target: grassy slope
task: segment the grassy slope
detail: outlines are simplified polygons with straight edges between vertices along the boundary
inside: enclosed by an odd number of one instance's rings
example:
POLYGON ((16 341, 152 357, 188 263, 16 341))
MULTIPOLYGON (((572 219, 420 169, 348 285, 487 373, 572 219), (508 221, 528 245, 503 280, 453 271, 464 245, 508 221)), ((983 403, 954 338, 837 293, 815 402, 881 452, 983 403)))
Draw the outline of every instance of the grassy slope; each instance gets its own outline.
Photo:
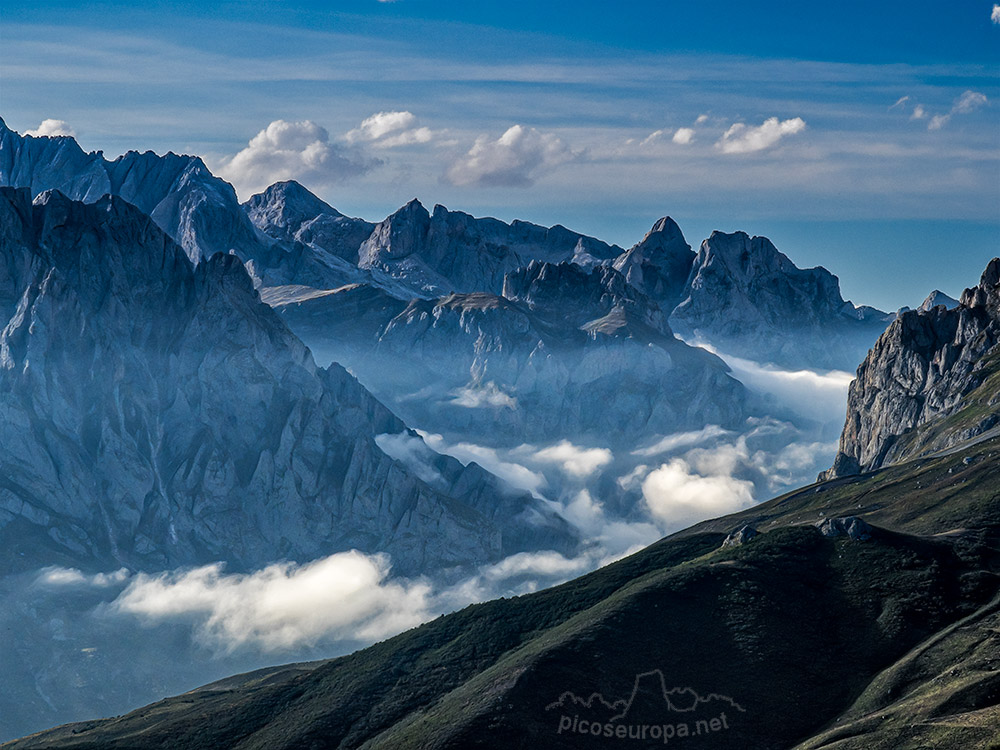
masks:
POLYGON ((747 709, 726 733, 686 740, 689 747, 787 747, 824 731, 889 731, 870 716, 930 717, 941 732, 940 706, 960 706, 966 723, 985 722, 995 730, 997 716, 989 711, 991 681, 979 692, 964 689, 962 679, 937 680, 928 699, 910 694, 927 688, 927 676, 963 659, 962 645, 975 640, 987 654, 994 617, 984 610, 996 593, 1000 568, 1000 440, 991 440, 954 455, 893 467, 873 475, 806 488, 740 514, 699 525, 590 575, 536 594, 472 606, 370 648, 312 669, 262 672, 154 704, 122 718, 67 726, 10 747, 136 748, 237 747, 241 748, 356 747, 519 747, 543 737, 549 747, 589 746, 578 737, 555 734, 557 716, 544 708, 565 690, 626 698, 637 673, 661 668, 670 684, 729 695, 747 709), (870 542, 823 539, 811 525, 823 517, 857 514, 882 528, 870 542), (719 549, 723 534, 750 520, 765 534, 741 548, 719 549), (895 685, 887 708, 885 695, 875 678, 895 685), (958 619, 971 617, 971 627, 948 630, 958 619))

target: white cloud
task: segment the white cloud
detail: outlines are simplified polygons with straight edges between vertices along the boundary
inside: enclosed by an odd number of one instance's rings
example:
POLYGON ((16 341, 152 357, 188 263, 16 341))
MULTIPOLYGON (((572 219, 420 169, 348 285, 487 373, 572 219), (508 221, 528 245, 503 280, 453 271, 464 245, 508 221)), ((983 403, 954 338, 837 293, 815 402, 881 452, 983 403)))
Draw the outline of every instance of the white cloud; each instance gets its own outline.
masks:
POLYGON ((744 123, 735 123, 726 131, 716 145, 723 153, 734 154, 757 152, 773 146, 785 136, 798 133, 805 129, 806 123, 802 118, 797 117, 781 121, 776 117, 770 117, 759 126, 753 127, 748 126, 744 123))
POLYGON ((36 129, 25 131, 24 135, 35 137, 45 137, 68 136, 75 137, 76 134, 66 121, 55 119, 44 119, 36 129))
POLYGON ((633 450, 631 455, 647 457, 659 455, 673 451, 679 448, 692 446, 720 436, 731 434, 731 432, 717 425, 709 425, 699 430, 672 434, 664 437, 649 447, 633 450))
POLYGON ((502 580, 524 575, 549 577, 553 576, 566 577, 583 572, 589 567, 589 560, 581 557, 569 558, 555 551, 543 551, 532 553, 526 552, 512 555, 493 565, 485 567, 482 572, 483 577, 492 580, 502 580))
POLYGON ((405 432, 397 434, 380 434, 375 437, 375 442, 382 451, 394 459, 399 461, 405 465, 422 480, 431 485, 443 481, 442 475, 431 465, 436 455, 424 442, 421 438, 405 432))
POLYGON ((899 107, 903 107, 906 103, 910 101, 911 97, 907 95, 899 98, 894 104, 889 107, 889 111, 895 109, 899 107))
POLYGON ((677 144, 685 145, 689 144, 693 141, 695 132, 693 128, 688 128, 684 127, 677 130, 672 137, 672 141, 677 144))
POLYGON ((917 104, 914 108, 910 120, 916 120, 925 119, 927 115, 924 106, 917 104))
POLYGON ((364 173, 377 163, 363 158, 360 154, 351 153, 331 143, 327 130, 309 120, 296 122, 275 120, 250 140, 247 147, 232 157, 223 159, 216 169, 219 174, 233 184, 242 198, 258 191, 277 181, 295 179, 321 185, 331 184, 364 173))
POLYGON ((196 620, 198 638, 208 645, 229 651, 246 646, 272 652, 312 644, 324 639, 375 640, 428 620, 430 587, 424 582, 388 581, 388 557, 351 551, 336 554, 301 566, 283 561, 249 574, 226 574, 221 563, 189 570, 156 575, 138 574, 113 604, 114 610, 152 620, 196 620))
POLYGON ((940 130, 951 118, 951 114, 946 114, 944 115, 937 115, 933 116, 928 124, 928 130, 940 130))
POLYGON ((482 408, 487 407, 517 409, 517 400, 501 390, 493 381, 477 386, 471 384, 458 389, 451 394, 455 397, 449 402, 455 405, 468 408, 482 408))
POLYGON ((416 116, 407 111, 384 111, 372 115, 364 120, 358 127, 345 134, 345 138, 349 143, 366 142, 376 147, 389 148, 430 142, 436 134, 427 127, 413 127, 416 123, 416 116))
POLYGON ((130 576, 129 570, 123 568, 111 573, 101 573, 90 575, 84 574, 78 569, 53 566, 42 569, 36 579, 36 585, 51 586, 77 586, 81 585, 102 588, 119 584, 125 582, 130 576))
POLYGON ((480 136, 470 150, 451 164, 444 175, 445 180, 454 185, 525 187, 532 185, 540 175, 576 158, 580 155, 574 152, 557 136, 520 125, 513 125, 498 140, 490 140, 488 136, 480 136))
POLYGON ((496 449, 469 443, 448 444, 441 435, 418 431, 428 445, 438 452, 452 456, 464 464, 475 462, 491 473, 502 479, 515 488, 527 491, 538 498, 542 497, 541 490, 547 483, 544 476, 519 463, 502 458, 496 449))
POLYGON ((564 439, 556 444, 540 450, 533 455, 536 460, 546 463, 552 463, 560 465, 565 472, 575 477, 587 477, 613 460, 613 455, 610 450, 602 448, 581 448, 564 439))
POLYGON ((658 140, 664 136, 668 132, 662 129, 658 129, 652 133, 640 142, 639 146, 645 146, 650 144, 658 140))
POLYGON ((966 114, 974 111, 987 104, 988 100, 984 94, 970 90, 966 90, 956 101, 951 111, 954 113, 966 114))
POLYGON ((1000 5, 994 4, 990 16, 992 23, 1000 25, 1000 5))
POLYGON ((699 339, 692 339, 686 342, 704 348, 722 358, 731 369, 733 376, 753 391, 763 394, 801 417, 822 422, 842 422, 846 411, 847 390, 855 375, 845 371, 787 370, 772 364, 760 363, 730 355, 699 339))
MULTIPOLYGON (((976 111, 988 103, 987 97, 982 93, 966 89, 956 100, 948 113, 933 116, 928 124, 928 130, 940 130, 951 120, 954 115, 963 114, 969 114, 976 111)), ((923 108, 918 105, 915 109, 912 119, 917 119, 917 109, 923 117, 923 108)))
POLYGON ((675 458, 650 473, 642 483, 643 498, 651 514, 660 521, 670 525, 679 527, 741 510, 753 504, 753 482, 737 479, 722 473, 706 476, 693 472, 689 463, 682 458, 675 458))
POLYGON ((695 121, 695 124, 703 124, 709 120, 709 116, 706 114, 700 114, 695 121))

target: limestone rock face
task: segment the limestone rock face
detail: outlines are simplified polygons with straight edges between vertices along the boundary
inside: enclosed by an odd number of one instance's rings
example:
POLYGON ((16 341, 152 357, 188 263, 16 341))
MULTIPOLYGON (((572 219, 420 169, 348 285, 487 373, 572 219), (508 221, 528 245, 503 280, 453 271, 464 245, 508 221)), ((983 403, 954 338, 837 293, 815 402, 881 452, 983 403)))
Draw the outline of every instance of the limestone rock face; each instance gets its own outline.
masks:
POLYGON ((261 193, 252 197, 243 207, 253 225, 270 237, 290 243, 296 242, 309 245, 356 265, 360 246, 371 234, 375 225, 366 221, 345 216, 294 181, 287 181, 274 184, 261 193))
POLYGON ((683 293, 683 298, 670 317, 671 326, 683 334, 703 338, 724 351, 759 361, 767 361, 790 367, 835 368, 853 370, 891 317, 872 308, 858 308, 841 298, 838 279, 823 268, 799 269, 766 238, 749 236, 742 232, 731 234, 715 232, 700 247, 683 293))
POLYGON ((868 471, 966 440, 994 427, 1000 420, 1000 394, 988 384, 1000 365, 1000 260, 992 259, 977 286, 965 290, 957 307, 949 310, 944 305, 902 313, 881 336, 861 366, 849 390, 848 413, 835 466, 824 475, 828 478, 868 471), (966 409, 955 429, 932 431, 918 429, 966 409))
POLYGON ((196 265, 146 216, 116 196, 85 205, 49 191, 32 203, 29 190, 0 189, 0 499, 0 538, 10 566, 52 563, 52 558, 151 569, 224 560, 241 569, 281 558, 309 560, 346 549, 391 552, 397 570, 407 573, 455 564, 483 562, 537 544, 565 548, 574 541, 565 526, 534 507, 532 498, 506 488, 477 466, 430 454, 422 467, 392 458, 378 446, 379 435, 406 435, 405 425, 339 366, 317 369, 308 350, 258 296, 242 264, 232 255, 217 255, 196 265))
POLYGON ((431 297, 454 292, 501 292, 505 274, 536 260, 554 263, 576 260, 584 265, 610 260, 621 253, 621 249, 570 231, 559 225, 548 228, 520 221, 509 224, 490 218, 477 218, 438 206, 430 213, 415 199, 376 226, 371 236, 361 247, 359 267, 406 279, 421 296, 431 297))
MULTIPOLYGON (((303 284, 325 288, 356 280, 357 270, 334 254, 317 253, 300 241, 280 241, 257 230, 239 204, 233 186, 213 175, 199 157, 131 151, 110 162, 99 152, 85 153, 71 137, 23 137, 12 131, 0 120, 0 186, 28 187, 33 197, 47 190, 57 190, 74 201, 93 202, 106 194, 116 195, 136 206, 181 246, 194 264, 217 253, 235 254, 245 263, 258 285, 303 284)), ((364 232, 355 225, 343 244, 349 244, 356 234, 364 232)), ((328 220, 321 216, 312 234, 328 220)), ((302 239, 308 235, 308 228, 298 227, 302 239)))
POLYGON ((570 438, 631 447, 647 436, 702 427, 708 423, 736 426, 747 416, 746 393, 719 358, 674 339, 658 307, 608 265, 585 270, 571 263, 553 264, 534 262, 505 276, 502 295, 483 293, 454 294, 432 299, 397 300, 381 289, 355 285, 314 296, 305 291, 270 301, 315 352, 345 364, 411 424, 434 432, 457 437, 473 434, 498 446, 570 438))
POLYGON ((684 288, 689 277, 696 254, 685 240, 680 228, 670 217, 663 217, 656 223, 644 239, 614 261, 613 267, 622 273, 627 281, 652 299, 668 314, 681 301, 684 288))

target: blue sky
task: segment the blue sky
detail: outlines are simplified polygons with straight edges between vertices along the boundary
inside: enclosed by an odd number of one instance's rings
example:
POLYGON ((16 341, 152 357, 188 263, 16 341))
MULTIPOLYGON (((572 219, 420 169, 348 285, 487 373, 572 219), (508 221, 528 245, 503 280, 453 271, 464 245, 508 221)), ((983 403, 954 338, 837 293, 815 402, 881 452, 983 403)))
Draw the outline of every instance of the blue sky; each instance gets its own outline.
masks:
POLYGON ((991 2, 690 3, 660 2, 451 2, 444 0, 217 3, 82 3, 6 1, 0 11, 0 115, 17 131, 37 130, 44 119, 62 121, 84 148, 116 155, 130 149, 198 153, 245 196, 274 180, 295 177, 344 212, 377 220, 413 197, 478 214, 566 225, 628 247, 664 213, 676 218, 694 246, 713 229, 767 235, 799 265, 823 264, 841 277, 846 297, 887 308, 916 304, 934 286, 956 295, 1000 249, 1000 25, 991 21, 991 2))

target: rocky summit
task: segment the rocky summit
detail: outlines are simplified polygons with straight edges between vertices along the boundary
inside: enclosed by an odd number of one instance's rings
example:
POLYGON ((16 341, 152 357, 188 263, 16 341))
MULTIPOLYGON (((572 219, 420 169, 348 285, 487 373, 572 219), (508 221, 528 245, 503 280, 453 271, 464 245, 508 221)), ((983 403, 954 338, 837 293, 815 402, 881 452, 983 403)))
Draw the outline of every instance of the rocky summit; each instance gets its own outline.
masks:
POLYGON ((389 551, 400 572, 487 561, 534 545, 565 548, 575 540, 565 524, 480 469, 424 450, 421 467, 392 458, 379 448, 378 436, 405 434, 405 426, 339 366, 317 369, 308 350, 258 296, 242 264, 232 255, 217 255, 194 266, 182 250, 147 217, 120 198, 106 197, 87 205, 48 191, 32 202, 28 189, 0 188, 0 457, 0 533, 6 570, 63 562, 98 568, 110 565, 150 569, 223 560, 240 569, 277 559, 311 560, 340 550, 389 551))
POLYGON ((880 337, 860 367, 849 389, 847 417, 834 467, 824 476, 835 477, 870 471, 889 464, 946 449, 993 432, 1000 421, 1000 259, 992 259, 977 286, 965 290, 957 307, 949 309, 942 304, 902 313, 880 337))
POLYGON ((701 245, 682 293, 683 298, 674 310, 670 319, 674 328, 685 335, 706 341, 731 354, 790 367, 813 367, 852 370, 892 317, 872 308, 855 306, 841 297, 838 279, 825 268, 799 269, 765 237, 751 237, 741 231, 731 234, 714 232, 701 245))

